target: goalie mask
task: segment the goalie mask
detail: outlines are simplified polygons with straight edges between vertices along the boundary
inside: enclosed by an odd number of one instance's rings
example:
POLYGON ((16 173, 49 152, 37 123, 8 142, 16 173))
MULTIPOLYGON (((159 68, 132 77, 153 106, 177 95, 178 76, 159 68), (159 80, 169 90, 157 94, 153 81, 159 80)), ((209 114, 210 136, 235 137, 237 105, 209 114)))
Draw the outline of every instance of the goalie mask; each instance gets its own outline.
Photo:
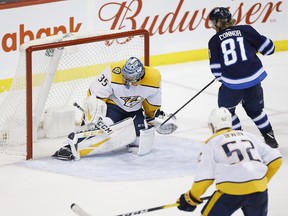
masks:
POLYGON ((209 117, 208 124, 212 131, 214 133, 222 129, 227 128, 231 128, 232 126, 232 119, 231 114, 228 109, 227 109, 223 107, 219 107, 221 108, 217 108, 212 111, 209 117))
POLYGON ((138 83, 143 77, 145 72, 144 67, 142 63, 139 59, 135 57, 132 57, 128 59, 125 64, 122 68, 122 75, 125 82, 125 84, 128 88, 133 85, 137 85, 137 81, 138 83))

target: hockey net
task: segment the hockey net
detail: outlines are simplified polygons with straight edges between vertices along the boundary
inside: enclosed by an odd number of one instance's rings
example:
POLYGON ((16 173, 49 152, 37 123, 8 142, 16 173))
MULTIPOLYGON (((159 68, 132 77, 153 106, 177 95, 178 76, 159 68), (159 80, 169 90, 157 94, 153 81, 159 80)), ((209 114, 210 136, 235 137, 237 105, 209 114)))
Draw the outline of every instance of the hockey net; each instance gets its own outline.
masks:
POLYGON ((145 30, 132 30, 130 31, 117 31, 86 33, 70 33, 62 35, 50 36, 45 38, 33 40, 21 45, 18 66, 9 92, 1 104, 0 109, 0 150, 1 154, 5 154, 21 156, 31 159, 33 156, 33 143, 44 137, 53 138, 53 128, 49 127, 49 115, 52 111, 58 115, 60 119, 52 119, 52 127, 56 127, 56 136, 67 136, 67 131, 61 133, 62 123, 65 122, 63 127, 67 129, 67 122, 71 121, 71 116, 73 116, 73 121, 70 126, 72 130, 81 122, 82 112, 72 104, 76 102, 82 107, 83 100, 86 96, 89 85, 94 80, 97 75, 112 63, 125 61, 132 56, 138 57, 143 61, 145 65, 149 65, 149 33, 145 30), (44 129, 49 128, 49 135, 44 129))

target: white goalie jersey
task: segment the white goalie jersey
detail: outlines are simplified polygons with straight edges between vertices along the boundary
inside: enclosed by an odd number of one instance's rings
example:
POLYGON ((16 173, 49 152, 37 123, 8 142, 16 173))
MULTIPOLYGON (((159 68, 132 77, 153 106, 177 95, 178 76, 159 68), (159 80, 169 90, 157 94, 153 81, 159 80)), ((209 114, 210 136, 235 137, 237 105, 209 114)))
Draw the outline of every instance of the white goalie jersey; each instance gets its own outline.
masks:
POLYGON ((112 65, 104 70, 98 77, 90 86, 89 90, 91 95, 95 95, 107 103, 115 104, 125 111, 130 112, 138 110, 143 107, 146 115, 153 117, 156 110, 160 109, 162 96, 160 82, 161 84, 161 76, 160 72, 156 69, 145 66, 145 74, 144 78, 140 81, 138 86, 131 86, 129 89, 124 87, 125 84, 121 72, 122 64, 118 65, 112 65))
POLYGON ((202 181, 214 181, 218 190, 224 193, 237 195, 253 193, 258 191, 262 191, 266 190, 269 179, 266 175, 269 175, 269 165, 281 157, 280 153, 277 149, 273 149, 259 140, 252 134, 241 131, 235 131, 230 129, 226 129, 218 132, 211 137, 203 148, 202 154, 200 157, 194 181, 195 183, 199 182, 198 186, 200 186, 202 181))

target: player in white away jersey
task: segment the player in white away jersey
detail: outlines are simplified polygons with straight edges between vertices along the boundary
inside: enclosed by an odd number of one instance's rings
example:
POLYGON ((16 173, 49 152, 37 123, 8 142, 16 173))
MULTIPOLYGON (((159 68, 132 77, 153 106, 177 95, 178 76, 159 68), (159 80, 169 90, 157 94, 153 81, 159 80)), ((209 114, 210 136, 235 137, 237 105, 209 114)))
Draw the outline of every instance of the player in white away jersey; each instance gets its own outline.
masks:
POLYGON ((165 120, 170 117, 160 110, 162 101, 161 78, 161 74, 157 69, 143 65, 141 61, 135 57, 131 57, 125 62, 112 64, 101 73, 91 84, 88 91, 88 95, 84 102, 84 124, 79 131, 69 134, 66 145, 52 155, 53 158, 64 160, 69 160, 80 159, 80 157, 97 153, 109 152, 123 147, 129 145, 129 147, 137 147, 137 153, 141 155, 149 153, 152 146, 155 130, 160 133, 168 134, 173 132, 177 127, 172 118, 167 124, 159 125, 165 120))
POLYGON ((150 67, 143 66, 141 62, 137 58, 133 57, 127 62, 131 62, 131 64, 118 64, 112 65, 103 72, 90 86, 88 95, 95 96, 105 102, 108 106, 107 115, 113 122, 117 122, 124 119, 124 118, 136 116, 134 120, 136 130, 136 134, 139 134, 139 130, 144 128, 144 115, 142 114, 143 108, 146 116, 153 118, 156 111, 160 109, 162 101, 161 80, 161 74, 157 69, 150 67), (135 70, 137 72, 129 72, 135 70))
POLYGON ((231 216, 236 210, 241 208, 245 216, 266 216, 268 212, 268 195, 267 191, 268 183, 281 166, 282 162, 282 158, 280 152, 276 149, 274 149, 267 145, 250 133, 239 130, 232 130, 232 121, 230 112, 226 108, 222 107, 213 110, 209 118, 209 124, 214 134, 207 140, 201 152, 192 188, 187 192, 181 195, 177 201, 179 204, 178 209, 185 211, 194 211, 197 205, 202 203, 201 197, 211 184, 216 183, 216 190, 201 211, 202 215, 217 216, 231 216))

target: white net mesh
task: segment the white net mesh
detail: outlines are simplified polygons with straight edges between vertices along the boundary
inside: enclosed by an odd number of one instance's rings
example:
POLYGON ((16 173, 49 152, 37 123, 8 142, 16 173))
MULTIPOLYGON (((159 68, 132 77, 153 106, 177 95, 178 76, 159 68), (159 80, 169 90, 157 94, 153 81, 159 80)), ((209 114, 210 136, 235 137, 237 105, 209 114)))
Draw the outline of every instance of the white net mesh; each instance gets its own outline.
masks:
MULTIPOLYGON (((26 116, 26 49, 32 46, 43 44, 54 44, 60 41, 69 41, 64 47, 41 50, 32 52, 32 94, 33 126, 34 130, 33 137, 34 142, 39 136, 36 132, 42 125, 43 117, 46 110, 55 107, 63 109, 70 109, 75 101, 81 106, 86 95, 89 85, 96 76, 111 63, 125 60, 132 56, 138 57, 143 60, 145 54, 144 45, 145 41, 143 35, 133 35, 131 30, 131 36, 127 37, 127 35, 121 37, 121 33, 117 32, 77 33, 55 36, 34 40, 24 44, 20 48, 20 56, 17 70, 8 94, 1 104, 0 109, 0 151, 10 151, 14 148, 21 151, 26 152, 26 141, 27 137, 26 116), (117 37, 112 39, 106 40, 97 37, 99 41, 94 41, 98 35, 116 35, 117 37), (91 38, 91 41, 71 46, 71 41, 80 41, 84 38, 91 38)), ((75 108, 76 116, 75 122, 81 122, 82 112, 75 108)))

